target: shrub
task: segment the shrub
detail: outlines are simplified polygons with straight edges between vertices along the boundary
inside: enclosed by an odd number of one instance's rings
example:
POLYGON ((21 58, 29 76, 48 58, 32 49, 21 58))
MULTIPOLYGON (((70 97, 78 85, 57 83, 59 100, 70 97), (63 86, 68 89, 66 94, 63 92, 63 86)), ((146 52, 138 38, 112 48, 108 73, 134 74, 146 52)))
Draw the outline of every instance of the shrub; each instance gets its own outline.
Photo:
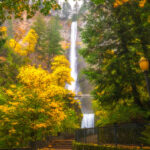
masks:
POLYGON ((137 148, 133 147, 135 148, 131 147, 127 148, 128 147, 122 148, 124 147, 120 148, 122 147, 117 147, 109 145, 110 146, 103 145, 91 144, 87 144, 74 142, 73 145, 73 150, 134 150, 139 149, 141 148, 137 148))

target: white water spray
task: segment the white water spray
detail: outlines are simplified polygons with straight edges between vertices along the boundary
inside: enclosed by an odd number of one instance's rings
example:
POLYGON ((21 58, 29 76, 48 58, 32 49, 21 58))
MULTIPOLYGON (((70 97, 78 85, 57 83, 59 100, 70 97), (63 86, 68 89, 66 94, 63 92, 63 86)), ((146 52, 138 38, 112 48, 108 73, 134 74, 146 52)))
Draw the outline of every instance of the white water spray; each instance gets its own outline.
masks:
MULTIPOLYGON (((75 22, 72 22, 71 29, 71 41, 70 56, 69 56, 71 71, 71 75, 74 80, 69 86, 68 84, 68 89, 73 91, 77 94, 79 88, 77 82, 78 75, 77 64, 77 53, 76 49, 77 33, 77 21, 73 21, 75 22)), ((81 109, 83 113, 83 117, 82 121, 81 128, 93 128, 94 126, 94 114, 92 113, 88 114, 90 113, 83 112, 82 107, 81 109)), ((76 7, 75 6, 72 1, 72 8, 76 7)))
POLYGON ((71 43, 70 56, 69 60, 70 60, 71 73, 71 77, 75 80, 68 86, 68 89, 73 91, 76 92, 77 84, 77 75, 78 77, 77 70, 77 59, 76 46, 77 30, 77 22, 75 21, 76 22, 72 22, 71 29, 71 43))
POLYGON ((83 114, 82 125, 81 123, 81 128, 93 128, 94 126, 94 114, 83 114))

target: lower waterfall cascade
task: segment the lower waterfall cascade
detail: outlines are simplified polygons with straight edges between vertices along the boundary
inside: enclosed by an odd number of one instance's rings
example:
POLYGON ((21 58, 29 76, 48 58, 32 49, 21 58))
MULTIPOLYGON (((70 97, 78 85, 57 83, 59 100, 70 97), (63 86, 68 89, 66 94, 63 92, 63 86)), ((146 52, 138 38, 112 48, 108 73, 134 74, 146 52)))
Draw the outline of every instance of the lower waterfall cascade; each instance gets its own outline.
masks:
POLYGON ((94 126, 94 114, 83 114, 83 120, 82 118, 81 128, 93 128, 94 126))
MULTIPOLYGON (((74 80, 69 86, 68 84, 68 89, 74 91, 77 95, 79 88, 79 87, 77 83, 78 74, 77 67, 77 53, 76 49, 77 33, 77 21, 73 21, 75 22, 72 22, 71 27, 71 45, 69 58, 71 71, 71 75, 74 80)), ((87 113, 82 111, 82 107, 81 106, 81 110, 83 113, 83 117, 81 125, 81 128, 93 128, 94 126, 94 113, 87 113)), ((82 101, 81 102, 82 104, 82 101)))

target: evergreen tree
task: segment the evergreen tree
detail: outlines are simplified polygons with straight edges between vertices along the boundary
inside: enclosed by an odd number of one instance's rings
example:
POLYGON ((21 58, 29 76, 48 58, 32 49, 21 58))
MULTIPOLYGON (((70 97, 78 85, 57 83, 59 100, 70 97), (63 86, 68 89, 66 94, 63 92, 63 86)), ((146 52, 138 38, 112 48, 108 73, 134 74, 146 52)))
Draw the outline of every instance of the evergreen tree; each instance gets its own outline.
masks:
POLYGON ((33 24, 32 28, 35 30, 38 35, 39 39, 38 37, 38 41, 36 47, 36 51, 37 51, 43 54, 46 50, 47 48, 47 41, 48 43, 47 38, 47 28, 46 23, 44 19, 44 15, 43 17, 41 14, 39 14, 36 19, 34 23, 33 24))
POLYGON ((46 0, 43 2, 39 0, 22 0, 24 1, 20 0, 1 0, 0 3, 0 26, 6 19, 10 19, 12 17, 12 13, 15 17, 16 18, 22 18, 22 14, 26 11, 27 13, 27 17, 30 18, 34 16, 35 12, 39 11, 38 10, 45 15, 49 14, 49 11, 52 9, 60 9, 60 6, 58 5, 56 0, 51 1, 47 0, 46 0), (42 9, 41 7, 42 4, 42 9))
POLYGON ((69 16, 71 12, 71 7, 69 3, 68 2, 64 2, 62 7, 62 11, 63 17, 64 19, 68 19, 69 16))
POLYGON ((48 23, 45 21, 44 16, 43 17, 40 13, 39 15, 34 23, 32 27, 36 32, 38 35, 38 41, 36 47, 36 52, 38 52, 38 55, 40 59, 46 58, 46 60, 48 59, 47 65, 48 63, 48 68, 50 67, 49 65, 55 55, 62 54, 63 50, 62 51, 61 43, 60 43, 62 39, 60 33, 61 25, 60 27, 59 18, 57 17, 50 17, 50 19, 48 23))
MULTIPOLYGON (((85 70, 85 73, 90 80, 95 83, 95 88, 93 92, 95 99, 97 99, 100 106, 104 111, 103 113, 107 113, 107 117, 104 118, 106 122, 104 123, 124 122, 129 121, 140 120, 147 117, 145 111, 147 112, 149 108, 147 104, 149 103, 149 99, 146 88, 144 77, 139 68, 138 63, 139 60, 142 55, 149 57, 150 53, 147 53, 148 45, 148 41, 140 42, 146 38, 149 33, 148 22, 147 23, 148 16, 146 10, 149 8, 149 4, 146 5, 147 8, 142 8, 138 7, 136 2, 131 3, 127 3, 119 7, 115 8, 114 5, 114 1, 105 1, 105 3, 101 3, 101 5, 99 0, 98 4, 91 4, 89 14, 85 17, 87 22, 85 27, 82 32, 82 37, 83 41, 87 46, 79 52, 91 66, 85 70), (139 12, 140 18, 144 17, 142 21, 137 25, 135 19, 137 16, 136 12, 139 12), (141 27, 143 32, 142 35, 143 36, 140 40, 141 35, 139 31, 140 31, 141 27), (142 48, 142 42, 147 49, 142 48), (138 112, 137 114, 134 112, 138 112), (114 114, 112 117, 112 113, 114 114)), ((98 123, 103 124, 104 120, 101 119, 98 123)))
POLYGON ((13 51, 14 50, 11 50, 8 44, 7 28, 5 27, 1 27, 0 30, 1 35, 0 42, 0 88, 9 86, 9 85, 17 82, 16 77, 18 71, 17 70, 18 67, 22 64, 23 64, 23 61, 20 56, 16 55, 13 51))
POLYGON ((62 53, 63 50, 62 50, 60 42, 62 39, 60 33, 61 26, 60 25, 58 17, 52 17, 48 23, 47 31, 47 35, 48 47, 47 52, 50 59, 50 60, 55 56, 62 53))

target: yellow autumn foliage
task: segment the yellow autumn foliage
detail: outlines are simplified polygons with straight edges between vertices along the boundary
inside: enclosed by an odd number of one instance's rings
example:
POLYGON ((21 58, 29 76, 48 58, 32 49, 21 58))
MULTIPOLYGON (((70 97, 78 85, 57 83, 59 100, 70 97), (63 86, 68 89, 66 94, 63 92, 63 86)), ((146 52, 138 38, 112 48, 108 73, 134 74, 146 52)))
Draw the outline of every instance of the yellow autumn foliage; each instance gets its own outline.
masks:
POLYGON ((7 28, 5 26, 1 26, 3 27, 0 27, 0 31, 1 33, 0 37, 5 38, 6 38, 7 34, 7 28))
POLYGON ((65 87, 66 83, 71 84, 71 80, 72 82, 73 80, 70 76, 71 69, 69 68, 63 67, 59 67, 56 69, 55 70, 53 73, 53 75, 58 84, 59 85, 65 87))
POLYGON ((8 29, 4 26, 3 26, 1 27, 0 28, 0 32, 6 32, 7 30, 8 29))
MULTIPOLYGON (((130 0, 115 0, 114 5, 115 8, 124 4, 125 3, 130 2, 130 0)), ((140 3, 139 4, 139 7, 142 7, 140 8, 144 7, 144 6, 147 1, 148 0, 141 0, 136 2, 140 3)))
MULTIPOLYGON (((74 106, 78 105, 78 101, 74 99, 75 93, 65 88, 65 85, 70 83, 72 80, 70 73, 69 62, 64 55, 55 56, 51 66, 52 68, 51 72, 46 71, 39 66, 39 67, 28 65, 22 66, 19 70, 17 78, 20 86, 14 84, 10 85, 10 89, 4 89, 6 95, 8 99, 4 105, 0 105, 0 129, 1 127, 0 133, 2 136, 2 131, 9 133, 8 135, 14 139, 15 143, 20 143, 22 138, 28 140, 35 139, 35 137, 40 135, 40 137, 44 138, 50 134, 54 134, 62 130, 63 123, 67 120, 67 126, 70 121, 69 119, 75 115, 74 106), (31 133, 35 133, 33 137, 31 137, 31 133), (16 139, 15 135, 18 135, 16 139)), ((76 127, 77 125, 72 118, 71 126, 76 127)))
POLYGON ((14 35, 14 39, 17 41, 20 41, 23 37, 25 34, 25 30, 23 28, 19 27, 16 28, 18 29, 15 29, 14 33, 15 31, 14 35))
POLYGON ((11 91, 13 90, 8 89, 7 91, 6 89, 6 94, 10 95, 8 96, 13 96, 15 94, 11 91))
POLYGON ((23 44, 25 45, 25 48, 28 53, 30 52, 34 52, 35 47, 37 42, 38 36, 34 29, 30 29, 30 30, 23 40, 23 44))
POLYGON ((144 7, 144 6, 147 1, 148 0, 140 0, 139 5, 140 7, 144 7))
POLYGON ((65 88, 66 83, 67 84, 70 84, 73 80, 71 77, 70 73, 71 71, 69 67, 69 61, 62 55, 55 57, 53 63, 52 61, 52 66, 53 72, 51 73, 47 72, 49 71, 44 70, 40 67, 37 68, 34 66, 29 65, 21 67, 19 70, 19 73, 17 77, 20 81, 22 83, 27 86, 27 87, 36 90, 34 91, 38 91, 38 96, 42 98, 43 97, 48 97, 46 96, 53 97, 57 95, 64 95, 68 92, 65 88))
POLYGON ((54 57, 54 60, 51 65, 52 65, 51 69, 54 70, 55 70, 59 67, 64 67, 62 66, 69 68, 70 67, 70 63, 69 62, 64 55, 61 55, 54 57))
POLYGON ((14 39, 10 39, 9 41, 9 45, 14 51, 15 52, 22 56, 26 56, 31 53, 34 52, 36 44, 37 44, 38 36, 36 32, 34 31, 36 30, 30 29, 27 35, 22 39, 20 39, 20 42, 18 42, 14 39))
POLYGON ((114 50, 107 50, 106 53, 112 55, 114 55, 115 51, 114 53, 114 50))
POLYGON ((52 75, 48 73, 48 71, 42 69, 41 67, 37 68, 33 66, 29 65, 25 66, 24 66, 19 69, 18 79, 24 84, 27 86, 31 88, 38 88, 42 89, 45 88, 53 82, 54 85, 54 81, 52 79, 52 75))
POLYGON ((9 129, 9 134, 17 133, 16 132, 16 131, 13 127, 10 131, 9 129))
POLYGON ((62 49, 66 50, 69 49, 70 45, 70 43, 65 42, 67 41, 63 41, 59 44, 61 44, 62 49))

